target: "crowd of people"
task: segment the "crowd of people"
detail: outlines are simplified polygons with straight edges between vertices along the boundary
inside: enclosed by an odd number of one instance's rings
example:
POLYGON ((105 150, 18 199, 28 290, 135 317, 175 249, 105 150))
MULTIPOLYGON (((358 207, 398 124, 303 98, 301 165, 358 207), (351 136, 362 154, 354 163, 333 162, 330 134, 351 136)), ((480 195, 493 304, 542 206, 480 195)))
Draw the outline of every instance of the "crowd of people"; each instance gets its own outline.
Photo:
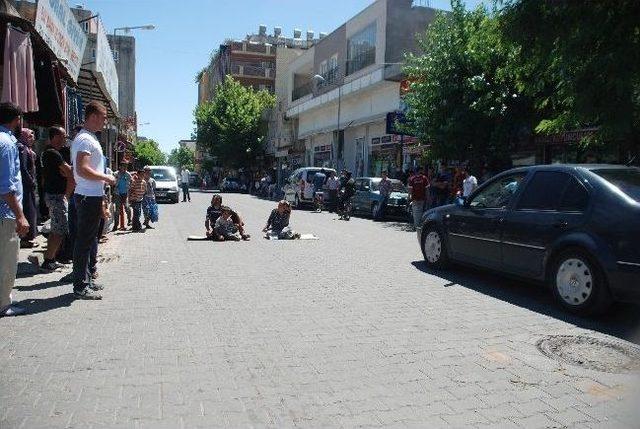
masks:
POLYGON ((19 249, 38 246, 34 241, 38 233, 38 220, 49 219, 46 250, 39 270, 52 272, 72 263, 72 273, 60 280, 72 283, 74 296, 78 299, 99 300, 103 286, 98 283, 97 260, 98 246, 113 222, 113 231, 126 229, 124 217, 133 232, 152 228, 151 223, 158 221, 158 209, 155 200, 155 182, 149 169, 139 165, 134 173, 127 172, 127 164, 121 164, 115 176, 108 167, 97 135, 104 127, 107 116, 107 109, 100 102, 91 102, 85 106, 85 123, 73 130, 73 135, 68 138, 65 129, 59 126, 49 128, 47 145, 39 158, 33 149, 35 139, 33 130, 22 127, 22 110, 12 103, 0 103, 0 249, 0 317, 23 314, 26 310, 12 302, 11 291, 14 286, 19 249))

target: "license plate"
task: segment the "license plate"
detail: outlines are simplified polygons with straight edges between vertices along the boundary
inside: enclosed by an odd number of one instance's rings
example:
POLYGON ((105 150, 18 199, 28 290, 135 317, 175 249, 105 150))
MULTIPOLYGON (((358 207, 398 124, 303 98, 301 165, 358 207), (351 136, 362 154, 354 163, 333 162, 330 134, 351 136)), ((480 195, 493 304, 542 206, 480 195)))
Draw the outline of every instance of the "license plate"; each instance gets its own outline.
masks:
POLYGON ((167 193, 165 192, 157 192, 157 196, 159 197, 163 197, 167 196, 167 193))

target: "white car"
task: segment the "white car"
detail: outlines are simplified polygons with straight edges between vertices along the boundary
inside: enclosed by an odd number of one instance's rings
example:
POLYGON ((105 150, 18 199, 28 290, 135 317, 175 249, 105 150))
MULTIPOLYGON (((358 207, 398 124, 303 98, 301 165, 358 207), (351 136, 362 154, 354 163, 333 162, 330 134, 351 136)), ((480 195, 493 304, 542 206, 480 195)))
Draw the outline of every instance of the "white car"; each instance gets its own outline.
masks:
POLYGON ((336 174, 336 170, 331 168, 311 167, 305 167, 295 170, 287 180, 283 188, 284 195, 285 200, 291 203, 294 207, 298 208, 306 204, 308 205, 313 204, 313 196, 305 195, 299 184, 304 179, 304 183, 313 182, 313 176, 323 170, 328 178, 332 172, 336 174))
POLYGON ((157 201, 167 200, 173 203, 178 203, 179 199, 179 192, 180 188, 175 168, 170 166, 148 166, 151 170, 151 176, 156 182, 156 188, 155 195, 157 201))

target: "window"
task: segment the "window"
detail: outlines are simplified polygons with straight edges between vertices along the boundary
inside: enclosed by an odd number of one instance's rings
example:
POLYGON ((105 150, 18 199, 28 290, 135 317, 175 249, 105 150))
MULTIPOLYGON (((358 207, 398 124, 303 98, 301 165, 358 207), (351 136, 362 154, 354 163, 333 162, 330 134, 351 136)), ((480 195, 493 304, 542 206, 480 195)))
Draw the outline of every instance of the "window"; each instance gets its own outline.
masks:
POLYGON ((366 67, 375 63, 376 37, 377 23, 374 22, 348 40, 347 47, 347 75, 352 74, 366 67))
POLYGON ((620 168, 618 169, 605 169, 593 170, 593 172, 607 181, 629 197, 640 203, 640 170, 633 168, 620 168))
POLYGON ((326 77, 328 69, 328 64, 326 60, 320 63, 320 67, 319 72, 320 76, 326 77))
POLYGON ((474 208, 499 209, 503 209, 507 207, 511 201, 513 196, 517 191, 526 175, 525 171, 499 178, 495 180, 482 190, 470 201, 469 205, 474 208))
POLYGON ((569 181, 572 177, 566 173, 546 171, 542 171, 536 173, 526 188, 518 204, 517 210, 537 210, 544 211, 557 210, 558 206, 569 181))
POLYGON ((89 32, 89 21, 86 21, 81 24, 81 25, 84 32, 87 33, 89 32))
POLYGON ((589 194, 585 187, 574 178, 572 176, 566 188, 562 199, 559 206, 559 211, 568 212, 584 212, 587 208, 589 201, 589 194))
POLYGON ((338 73, 338 60, 337 53, 330 58, 326 78, 328 83, 332 83, 337 79, 338 73))

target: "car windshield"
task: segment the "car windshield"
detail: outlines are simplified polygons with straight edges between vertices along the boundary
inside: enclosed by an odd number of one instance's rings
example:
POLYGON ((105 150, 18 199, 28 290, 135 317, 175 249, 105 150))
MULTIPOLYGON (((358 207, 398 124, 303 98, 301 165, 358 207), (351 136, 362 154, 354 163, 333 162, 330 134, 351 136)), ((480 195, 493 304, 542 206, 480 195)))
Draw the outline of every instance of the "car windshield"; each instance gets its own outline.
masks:
MULTIPOLYGON (((407 189, 401 181, 395 179, 391 179, 392 188, 392 192, 394 192, 407 193, 407 189)), ((379 189, 379 184, 381 180, 380 179, 372 181, 372 190, 374 191, 378 191, 379 189)))
POLYGON ((175 181, 176 177, 174 173, 170 170, 162 169, 152 169, 152 174, 153 178, 157 181, 175 181))
POLYGON ((595 173, 619 189, 625 194, 636 201, 640 203, 640 170, 632 168, 622 168, 618 169, 607 169, 591 170, 595 173))

